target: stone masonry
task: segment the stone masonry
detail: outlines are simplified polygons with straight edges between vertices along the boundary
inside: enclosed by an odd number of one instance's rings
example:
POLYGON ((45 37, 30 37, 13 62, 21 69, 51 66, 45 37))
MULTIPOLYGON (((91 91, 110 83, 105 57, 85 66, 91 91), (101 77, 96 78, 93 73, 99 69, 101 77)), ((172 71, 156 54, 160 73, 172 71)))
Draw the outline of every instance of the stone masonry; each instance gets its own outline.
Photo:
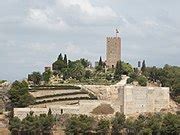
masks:
POLYGON ((123 90, 123 94, 121 94, 120 99, 123 99, 123 113, 126 115, 138 114, 143 113, 149 113, 159 112, 163 110, 163 109, 168 110, 169 108, 169 99, 170 101, 169 92, 169 88, 167 87, 146 87, 134 86, 126 85, 123 90))
POLYGON ((47 104, 45 108, 40 107, 26 108, 14 108, 14 115, 22 119, 23 118, 31 111, 33 111, 35 115, 38 115, 43 113, 47 113, 49 108, 51 108, 53 114, 60 114, 64 113, 71 114, 80 114, 93 115, 91 114, 92 110, 101 104, 105 103, 106 104, 110 104, 111 106, 115 111, 115 112, 119 112, 123 113, 127 116, 137 115, 143 113, 151 113, 160 112, 166 110, 168 111, 170 107, 170 103, 169 88, 167 87, 145 87, 130 85, 126 85, 126 81, 128 77, 124 76, 120 82, 115 85, 108 86, 102 85, 88 85, 80 86, 84 89, 94 94, 98 97, 98 100, 85 100, 79 101, 79 103, 78 104, 70 105, 64 105, 60 104, 54 105, 48 105, 47 104))
POLYGON ((109 68, 115 67, 118 60, 119 61, 121 58, 121 38, 119 37, 107 37, 107 41, 106 56, 106 66, 109 68))

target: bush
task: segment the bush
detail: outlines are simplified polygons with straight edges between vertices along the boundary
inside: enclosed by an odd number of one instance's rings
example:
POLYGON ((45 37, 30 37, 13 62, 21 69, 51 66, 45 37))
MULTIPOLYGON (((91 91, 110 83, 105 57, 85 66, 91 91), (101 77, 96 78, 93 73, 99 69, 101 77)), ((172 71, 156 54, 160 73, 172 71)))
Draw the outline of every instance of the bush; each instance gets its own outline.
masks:
POLYGON ((36 97, 36 99, 40 99, 54 97, 63 96, 72 95, 85 94, 89 94, 85 91, 76 91, 78 92, 65 93, 58 94, 50 95, 43 96, 39 97, 36 97))
POLYGON ((62 98, 50 100, 46 100, 35 102, 34 105, 38 104, 49 103, 59 101, 66 101, 70 100, 68 101, 73 100, 97 100, 97 97, 92 98, 94 97, 76 97, 74 98, 62 98))
POLYGON ((31 86, 31 89, 29 90, 62 90, 75 89, 81 89, 81 87, 70 85, 50 85, 48 86, 44 85, 40 85, 42 86, 31 86))
POLYGON ((137 79, 138 82, 140 86, 147 86, 147 81, 148 81, 146 77, 144 76, 139 76, 137 79))
POLYGON ((178 96, 174 98, 174 101, 178 103, 180 103, 180 96, 178 96))
POLYGON ((135 79, 129 78, 127 80, 127 84, 131 84, 134 80, 135 79))

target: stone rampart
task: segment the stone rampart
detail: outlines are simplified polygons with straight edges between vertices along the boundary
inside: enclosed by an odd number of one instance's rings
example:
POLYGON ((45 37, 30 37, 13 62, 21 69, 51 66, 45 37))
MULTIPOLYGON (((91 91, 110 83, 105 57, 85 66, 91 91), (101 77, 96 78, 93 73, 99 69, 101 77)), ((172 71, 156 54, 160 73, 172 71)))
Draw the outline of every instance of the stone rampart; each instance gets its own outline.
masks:
POLYGON ((163 109, 168 109, 169 107, 169 88, 165 87, 147 87, 129 86, 124 86, 124 93, 122 98, 124 98, 124 100, 123 111, 125 115, 133 114, 138 113, 145 113, 150 112, 154 113, 155 112, 159 112, 163 109))

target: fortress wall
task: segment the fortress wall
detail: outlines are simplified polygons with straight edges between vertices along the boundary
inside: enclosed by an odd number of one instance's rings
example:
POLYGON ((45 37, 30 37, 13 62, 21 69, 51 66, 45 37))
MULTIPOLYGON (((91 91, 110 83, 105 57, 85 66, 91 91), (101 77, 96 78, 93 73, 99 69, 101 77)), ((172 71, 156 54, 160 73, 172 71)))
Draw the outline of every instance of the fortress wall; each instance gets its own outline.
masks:
POLYGON ((64 115, 64 113, 67 114, 79 114, 79 107, 65 106, 61 106, 57 105, 59 106, 50 106, 46 108, 14 108, 14 117, 17 117, 22 120, 23 119, 27 116, 27 113, 28 115, 31 111, 34 112, 33 115, 37 115, 39 116, 41 114, 47 114, 49 110, 50 107, 53 115, 54 113, 54 115, 63 113, 64 115))
POLYGON ((96 85, 95 86, 91 85, 88 85, 83 87, 87 89, 98 96, 98 100, 85 100, 79 101, 79 104, 73 105, 49 105, 45 106, 48 108, 14 108, 14 116, 16 116, 20 118, 21 119, 25 118, 30 111, 33 111, 35 115, 38 115, 43 114, 48 112, 49 108, 51 108, 53 114, 59 114, 63 113, 72 114, 83 114, 90 115, 90 114, 93 110, 95 108, 101 104, 110 104, 115 111, 116 112, 121 112, 125 114, 126 116, 136 114, 151 112, 159 112, 163 109, 168 109, 169 107, 169 88, 163 87, 147 87, 133 86, 127 85, 123 86, 115 85, 110 86, 96 85))
POLYGON ((125 86, 124 89, 124 107, 123 105, 124 113, 125 115, 138 113, 153 112, 159 112, 163 109, 167 109, 169 106, 169 88, 153 87, 145 87, 129 86, 125 86))
POLYGON ((112 101, 117 100, 119 97, 118 92, 120 88, 123 89, 118 85, 113 85, 109 86, 101 85, 85 85, 81 87, 85 89, 90 92, 91 92, 97 96, 99 100, 103 100, 112 101))

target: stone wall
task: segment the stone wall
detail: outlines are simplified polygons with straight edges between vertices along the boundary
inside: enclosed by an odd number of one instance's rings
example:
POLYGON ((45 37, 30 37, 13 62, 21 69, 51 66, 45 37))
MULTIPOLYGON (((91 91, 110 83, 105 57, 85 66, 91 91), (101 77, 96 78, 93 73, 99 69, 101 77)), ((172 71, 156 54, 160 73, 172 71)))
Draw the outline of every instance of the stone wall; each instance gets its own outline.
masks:
POLYGON ((82 100, 84 101, 79 101, 79 104, 77 105, 49 105, 44 108, 14 108, 14 116, 20 118, 21 120, 27 116, 27 114, 28 114, 32 111, 34 115, 47 114, 49 109, 50 108, 51 108, 52 114, 56 115, 57 114, 80 114, 91 115, 92 110, 102 104, 110 104, 112 103, 107 101, 93 100, 82 100))
POLYGON ((99 100, 105 100, 109 101, 116 100, 118 97, 118 90, 119 86, 115 85, 108 86, 102 85, 85 85, 81 87, 85 88, 84 89, 88 91, 94 93, 92 94, 96 95, 99 100))
POLYGON ((52 114, 57 115, 55 114, 60 114, 64 113, 69 114, 79 114, 79 107, 67 106, 48 106, 50 107, 42 108, 14 108, 14 117, 17 117, 22 120, 23 119, 31 112, 33 112, 34 115, 38 115, 39 116, 41 114, 47 114, 49 110, 49 108, 51 109, 52 113, 52 114))
POLYGON ((159 112, 163 109, 168 109, 169 107, 169 88, 163 87, 147 87, 129 86, 124 86, 124 93, 122 98, 124 98, 123 111, 125 115, 140 113, 155 112, 159 112))
POLYGON ((21 119, 25 117, 31 111, 33 111, 35 115, 38 115, 42 113, 47 113, 50 107, 51 109, 53 114, 59 114, 63 113, 72 114, 80 114, 93 115, 90 113, 94 110, 93 109, 102 104, 110 104, 115 111, 116 112, 121 112, 125 114, 126 116, 133 115, 137 115, 143 113, 155 112, 159 112, 164 109, 169 109, 170 100, 169 93, 169 88, 165 87, 143 87, 130 85, 126 85, 122 82, 117 85, 106 86, 102 85, 86 85, 82 86, 82 87, 90 92, 94 93, 98 98, 98 100, 82 100, 78 101, 78 104, 72 105, 63 105, 59 104, 55 105, 46 105, 45 108, 15 108, 14 111, 14 115, 20 118, 21 119))

